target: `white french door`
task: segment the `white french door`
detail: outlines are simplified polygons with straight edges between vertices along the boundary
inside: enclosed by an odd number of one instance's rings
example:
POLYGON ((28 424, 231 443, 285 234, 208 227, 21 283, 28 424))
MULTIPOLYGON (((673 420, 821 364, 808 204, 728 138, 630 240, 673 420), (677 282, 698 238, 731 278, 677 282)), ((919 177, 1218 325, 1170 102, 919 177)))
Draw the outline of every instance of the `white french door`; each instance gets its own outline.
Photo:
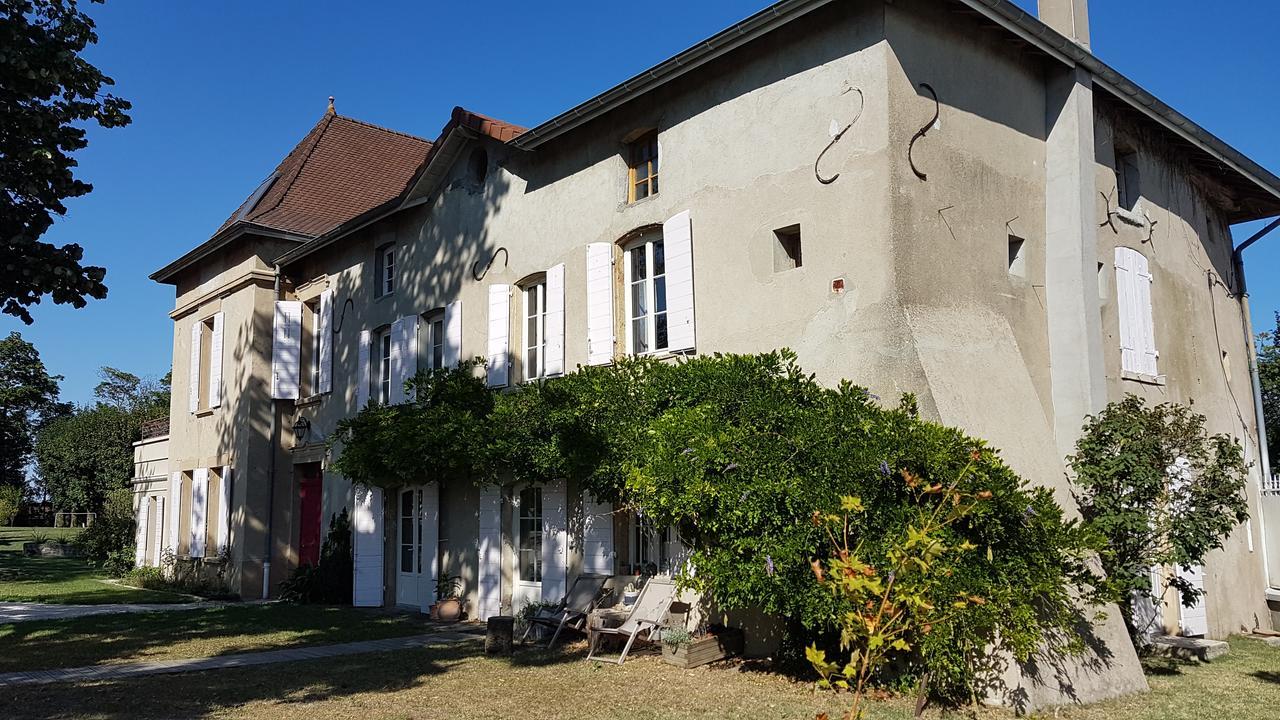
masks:
POLYGON ((512 604, 514 612, 519 612, 527 603, 541 601, 543 562, 543 525, 542 487, 529 486, 520 490, 515 497, 513 537, 515 546, 515 561, 512 604))
POLYGON ((396 604, 422 607, 423 574, 430 571, 429 559, 424 550, 424 523, 423 518, 424 490, 420 487, 402 489, 399 494, 398 509, 398 538, 396 604))

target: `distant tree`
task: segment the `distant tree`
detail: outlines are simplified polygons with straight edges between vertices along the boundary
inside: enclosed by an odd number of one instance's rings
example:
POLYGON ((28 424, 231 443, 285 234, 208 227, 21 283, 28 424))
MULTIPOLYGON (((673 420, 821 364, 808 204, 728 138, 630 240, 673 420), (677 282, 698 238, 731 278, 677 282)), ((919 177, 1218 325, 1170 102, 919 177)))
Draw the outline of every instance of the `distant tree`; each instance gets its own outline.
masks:
POLYGON ((35 347, 23 339, 19 333, 13 332, 0 341, 0 486, 26 484, 26 466, 30 462, 37 432, 53 418, 68 412, 71 407, 59 401, 59 382, 63 376, 49 375, 35 347))
POLYGON ((39 434, 35 448, 38 484, 60 511, 98 511, 113 491, 127 487, 133 468, 133 443, 141 438, 141 423, 167 414, 169 405, 169 374, 160 380, 147 380, 126 371, 104 366, 99 371, 101 381, 95 388, 96 403, 76 408, 74 412, 51 422, 39 434))
POLYGON ((1273 471, 1280 471, 1280 422, 1280 312, 1276 312, 1274 317, 1276 326, 1275 330, 1258 334, 1258 368, 1263 404, 1263 413, 1267 431, 1267 443, 1273 471))
POLYGON ((30 324, 33 320, 27 308, 49 294, 55 303, 84 307, 87 298, 105 298, 105 268, 81 265, 83 250, 77 243, 59 246, 39 241, 58 215, 66 214, 65 200, 87 194, 93 186, 73 176, 77 163, 71 154, 87 146, 85 123, 92 122, 106 128, 128 125, 130 103, 101 90, 114 82, 80 55, 98 40, 93 20, 79 10, 76 0, 0 0, 0 184, 0 310, 30 324))

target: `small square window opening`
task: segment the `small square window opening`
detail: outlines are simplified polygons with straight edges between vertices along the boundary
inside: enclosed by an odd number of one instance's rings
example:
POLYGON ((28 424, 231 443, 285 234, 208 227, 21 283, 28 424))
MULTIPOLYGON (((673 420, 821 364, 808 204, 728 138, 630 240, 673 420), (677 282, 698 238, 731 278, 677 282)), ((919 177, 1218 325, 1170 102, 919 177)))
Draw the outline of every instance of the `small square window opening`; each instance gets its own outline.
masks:
POLYGON ((1010 275, 1022 278, 1026 278, 1025 240, 1017 236, 1010 234, 1008 237, 1008 271, 1010 275))
POLYGON ((803 261, 802 256, 801 229, 800 224, 775 230, 774 257, 774 272, 780 272, 802 267, 803 261))
POLYGON ((628 145, 629 163, 628 202, 632 203, 658 193, 658 177, 659 151, 657 131, 645 134, 628 145))

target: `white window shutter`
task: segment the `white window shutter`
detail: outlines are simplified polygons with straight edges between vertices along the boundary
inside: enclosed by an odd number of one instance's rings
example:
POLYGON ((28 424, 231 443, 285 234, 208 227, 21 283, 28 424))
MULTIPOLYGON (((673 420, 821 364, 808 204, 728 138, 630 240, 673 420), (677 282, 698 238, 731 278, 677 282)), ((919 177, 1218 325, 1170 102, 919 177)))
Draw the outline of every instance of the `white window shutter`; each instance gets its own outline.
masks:
POLYGON ((207 531, 208 468, 198 468, 193 472, 192 489, 192 497, 190 523, 190 557, 201 558, 205 555, 205 540, 207 531))
POLYGON ((208 391, 209 395, 209 407, 220 407, 222 394, 223 358, 224 312, 218 312, 213 317, 213 323, 211 337, 211 345, 209 355, 210 362, 208 391))
POLYGON ((169 519, 168 536, 168 549, 176 555, 179 545, 180 522, 182 503, 182 472, 176 471, 171 474, 170 482, 168 515, 169 519))
POLYGON ((370 364, 370 359, 372 340, 372 332, 364 329, 360 334, 358 353, 358 373, 356 399, 357 410, 363 409, 368 402, 370 394, 371 373, 370 364))
POLYGON ((217 533, 216 548, 219 555, 223 554, 229 547, 230 513, 232 482, 232 466, 222 466, 219 484, 219 495, 217 523, 216 527, 217 533))
POLYGON ((421 550, 423 557, 420 592, 422 613, 429 612, 430 606, 436 602, 436 590, 439 573, 439 526, 440 516, 439 483, 433 482, 422 486, 422 514, 420 518, 421 550))
POLYGON ((690 213, 686 210, 667 220, 663 225, 663 238, 665 254, 668 319, 668 350, 674 352, 694 350, 696 345, 694 303, 692 243, 690 213))
MULTIPOLYGON (((1193 636, 1202 636, 1208 634, 1206 597, 1202 594, 1190 608, 1179 603, 1180 617, 1180 630, 1184 635, 1193 636)), ((1204 591, 1204 578, 1203 567, 1198 565, 1187 568, 1177 567, 1178 576, 1197 589, 1204 591)))
POLYGON ((1134 283, 1136 303, 1141 329, 1138 348, 1143 373, 1152 376, 1157 376, 1157 353, 1154 335, 1154 319, 1151 292, 1153 279, 1149 270, 1148 259, 1139 254, 1134 257, 1134 283))
POLYGON ((136 515, 135 538, 135 567, 141 567, 146 564, 147 552, 147 527, 149 511, 150 498, 144 495, 140 497, 139 505, 136 515))
POLYGON ((558 264, 546 270, 545 300, 546 304, 545 333, 545 348, 544 367, 546 375, 562 375, 565 371, 565 264, 558 264))
POLYGON ((446 367, 457 367, 461 359, 462 349, 462 332, 461 301, 456 301, 445 306, 444 321, 445 340, 443 348, 443 362, 446 367))
POLYGON ((320 296, 316 330, 319 335, 318 352, 319 357, 314 361, 318 363, 318 393, 332 393, 333 359, 333 335, 332 331, 334 291, 330 289, 322 292, 320 296))
POLYGON ((583 515, 584 519, 583 540, 583 572, 590 574, 614 575, 614 565, 613 507, 611 503, 595 501, 591 494, 583 492, 583 515))
POLYGON ((414 315, 401 318, 392 325, 392 344, 390 404, 399 404, 409 399, 405 391, 405 382, 417 373, 417 343, 418 317, 414 315))
POLYGON ((401 358, 403 319, 392 322, 390 330, 390 377, 388 399, 388 404, 394 405, 404 402, 403 374, 401 358))
POLYGON ((383 511, 383 494, 381 489, 356 485, 354 489, 354 498, 352 520, 353 544, 353 605, 357 607, 379 607, 383 605, 383 511))
POLYGON ((193 321, 190 332, 189 394, 189 413, 196 413, 199 409, 199 387, 201 372, 200 364, 201 352, 201 321, 193 321))
POLYGON ((489 289, 488 307, 487 383, 489 387, 501 387, 508 384, 509 366, 510 316, 510 284, 490 284, 489 289))
POLYGON ((542 494, 543 522, 542 549, 543 570, 541 585, 541 600, 559 603, 566 591, 567 561, 568 557, 566 484, 564 480, 557 480, 543 485, 542 494))
POLYGON ((155 496, 156 513, 153 523, 154 529, 153 542, 149 550, 151 556, 149 562, 153 566, 159 567, 162 559, 166 516, 165 509, 166 501, 164 496, 155 496))
POLYGON ((1118 318, 1119 322, 1122 370, 1130 372, 1143 372, 1140 351, 1141 322, 1138 316, 1135 277, 1133 258, 1137 253, 1128 247, 1116 247, 1115 255, 1118 318))
POLYGON ((302 303, 298 301, 276 301, 273 328, 272 379, 272 397, 276 399, 295 399, 299 398, 300 382, 301 335, 302 319, 302 303))
POLYGON ((587 365, 600 365, 612 362, 614 353, 613 280, 613 246, 609 243, 589 243, 587 253, 586 300, 587 306, 587 365))
POLYGON ((479 528, 478 549, 478 600, 479 620, 484 621, 489 617, 500 614, 502 565, 502 541, 501 494, 498 487, 490 485, 480 488, 478 515, 479 528))

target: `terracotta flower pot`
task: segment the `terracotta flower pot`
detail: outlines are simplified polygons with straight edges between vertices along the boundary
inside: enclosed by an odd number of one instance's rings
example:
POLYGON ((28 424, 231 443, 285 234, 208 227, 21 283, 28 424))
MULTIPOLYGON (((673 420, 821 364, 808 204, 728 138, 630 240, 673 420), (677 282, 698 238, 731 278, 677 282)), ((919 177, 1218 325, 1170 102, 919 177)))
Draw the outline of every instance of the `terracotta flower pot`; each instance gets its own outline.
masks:
POLYGON ((453 622, 462 618, 462 600, 455 598, 439 600, 435 605, 436 615, 439 620, 447 622, 453 622))

